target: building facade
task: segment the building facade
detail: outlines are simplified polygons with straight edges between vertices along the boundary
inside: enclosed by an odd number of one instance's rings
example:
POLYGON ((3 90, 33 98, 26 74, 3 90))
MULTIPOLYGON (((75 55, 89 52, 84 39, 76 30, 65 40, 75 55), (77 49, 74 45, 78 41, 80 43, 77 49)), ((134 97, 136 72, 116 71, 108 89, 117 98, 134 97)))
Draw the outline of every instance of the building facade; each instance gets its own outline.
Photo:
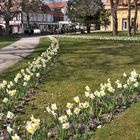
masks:
MULTIPOLYGON (((127 20, 128 14, 127 4, 127 0, 120 0, 118 7, 117 13, 118 21, 118 31, 124 31, 128 29, 128 24, 127 20)), ((106 27, 101 27, 102 32, 103 31, 107 30, 108 31, 112 31, 113 27, 113 21, 112 16, 109 17, 110 21, 110 25, 109 25, 105 28, 106 27)), ((131 8, 131 25, 133 28, 133 22, 135 10, 134 12, 134 4, 133 0, 131 2, 132 7, 131 8)), ((137 23, 137 30, 140 30, 140 8, 138 8, 138 12, 137 23)), ((111 0, 106 0, 105 3, 105 8, 111 12, 110 1, 111 0)))
POLYGON ((62 2, 57 2, 47 3, 46 6, 48 6, 50 9, 52 13, 54 21, 53 22, 58 25, 61 26, 60 24, 69 24, 70 22, 70 21, 66 13, 67 13, 67 4, 68 0, 66 0, 62 2))
MULTIPOLYGON (((29 20, 30 20, 29 22, 32 28, 37 28, 41 30, 42 31, 46 29, 48 24, 53 22, 53 15, 50 13, 30 13, 29 16, 30 17, 29 20)), ((25 29, 26 31, 28 27, 27 21, 27 17, 26 13, 22 12, 19 12, 10 22, 10 27, 11 33, 15 34, 18 33, 24 33, 25 29)), ((2 29, 4 33, 5 26, 5 22, 2 16, 0 18, 0 32, 2 32, 2 29)))
MULTIPOLYGON (((52 26, 57 26, 57 28, 61 28, 59 27, 63 24, 68 24, 69 22, 69 20, 67 16, 66 17, 67 5, 67 0, 66 0, 62 2, 54 2, 43 4, 42 7, 43 11, 41 12, 37 12, 29 13, 29 23, 32 29, 39 29, 43 32, 47 30, 49 30, 53 31, 52 27, 53 29, 54 27, 52 26)), ((16 15, 10 22, 10 31, 12 34, 23 33, 28 29, 28 22, 26 13, 22 11, 18 11, 16 15)), ((5 30, 5 22, 1 14, 0 19, 0 34, 4 34, 5 30)))

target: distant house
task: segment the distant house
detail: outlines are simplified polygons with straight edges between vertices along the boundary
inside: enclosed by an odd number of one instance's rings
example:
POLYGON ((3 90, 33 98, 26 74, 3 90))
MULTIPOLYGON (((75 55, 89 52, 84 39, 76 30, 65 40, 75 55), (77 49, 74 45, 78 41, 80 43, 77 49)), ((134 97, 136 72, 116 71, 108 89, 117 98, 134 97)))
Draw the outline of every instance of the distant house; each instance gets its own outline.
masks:
MULTIPOLYGON (((44 6, 46 7, 45 8, 44 10, 40 12, 32 13, 29 14, 30 20, 30 25, 33 29, 37 28, 41 30, 42 31, 47 29, 47 26, 48 24, 53 22, 54 21, 53 16, 49 8, 49 7, 44 6)), ((26 30, 28 29, 27 20, 27 18, 26 13, 20 10, 19 10, 16 15, 10 22, 10 27, 11 33, 15 34, 18 33, 22 33, 26 30)), ((1 14, 0 17, 0 34, 4 33, 5 27, 5 22, 1 14)))
POLYGON ((55 2, 51 3, 48 3, 47 6, 51 9, 53 16, 54 22, 63 21, 68 21, 68 17, 66 16, 67 6, 67 2, 55 2))
MULTIPOLYGON (((127 30, 128 26, 127 18, 128 14, 127 6, 128 4, 128 0, 119 0, 118 11, 117 10, 118 22, 118 30, 121 31, 127 30)), ((113 20, 111 15, 110 17, 110 23, 111 21, 110 25, 105 28, 106 27, 101 27, 101 30, 104 31, 106 30, 111 31, 113 28, 113 20)), ((131 26, 133 26, 134 12, 134 0, 131 0, 131 6, 132 4, 131 9, 131 26)), ((140 30, 140 8, 138 8, 138 12, 137 25, 137 29, 140 30)), ((110 11, 111 11, 110 2, 110 0, 106 0, 105 3, 105 8, 110 11)), ((138 4, 140 7, 140 2, 138 4)))
POLYGON ((51 2, 46 4, 46 7, 47 5, 50 9, 53 16, 53 23, 51 23, 59 26, 59 27, 64 24, 70 24, 69 18, 68 17, 66 13, 67 13, 67 4, 68 0, 66 0, 62 2, 51 2))
MULTIPOLYGON (((39 12, 33 12, 29 14, 30 20, 30 27, 31 25, 32 29, 36 29, 37 28, 41 30, 41 31, 45 31, 49 30, 53 31, 55 29, 53 29, 54 27, 52 26, 58 26, 54 28, 60 28, 60 27, 65 24, 69 24, 69 20, 66 14, 67 8, 67 0, 63 1, 65 2, 54 2, 43 4, 42 7, 43 10, 39 12)), ((15 34, 20 33, 24 33, 24 31, 28 29, 27 18, 26 13, 20 10, 19 10, 16 15, 10 22, 10 29, 11 33, 15 34)), ((4 33, 5 27, 5 22, 1 14, 0 17, 0 34, 4 33)))

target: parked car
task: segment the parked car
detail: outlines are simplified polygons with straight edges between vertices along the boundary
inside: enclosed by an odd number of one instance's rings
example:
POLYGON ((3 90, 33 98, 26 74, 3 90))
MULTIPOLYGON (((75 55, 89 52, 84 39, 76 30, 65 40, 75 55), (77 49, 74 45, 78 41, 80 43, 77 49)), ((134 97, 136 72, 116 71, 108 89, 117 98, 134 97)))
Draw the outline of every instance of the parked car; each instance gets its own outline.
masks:
POLYGON ((39 29, 33 29, 33 33, 36 34, 40 34, 41 32, 41 30, 39 29))

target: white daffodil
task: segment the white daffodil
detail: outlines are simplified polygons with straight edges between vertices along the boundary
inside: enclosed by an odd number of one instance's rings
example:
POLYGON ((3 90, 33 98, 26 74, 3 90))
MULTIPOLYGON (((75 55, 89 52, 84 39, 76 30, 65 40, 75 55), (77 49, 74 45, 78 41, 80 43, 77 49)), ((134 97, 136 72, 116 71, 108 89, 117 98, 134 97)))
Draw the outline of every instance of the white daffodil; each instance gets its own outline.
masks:
POLYGON ((123 73, 123 77, 127 77, 127 74, 125 73, 123 73))
POLYGON ((86 91, 91 92, 91 90, 89 86, 87 86, 85 87, 86 91))
POLYGON ((66 115, 62 115, 62 116, 58 118, 61 123, 65 123, 69 120, 68 119, 66 115))
POLYGON ((10 126, 10 123, 7 127, 7 131, 10 135, 13 130, 10 126))
POLYGON ((12 140, 21 140, 21 138, 16 134, 10 138, 12 138, 12 140))
POLYGON ((51 104, 51 109, 53 110, 57 110, 57 107, 55 103, 53 104, 51 104))
POLYGON ((8 94, 11 96, 15 96, 17 94, 16 90, 11 90, 7 92, 9 93, 8 94))
POLYGON ((70 127, 70 123, 68 121, 67 123, 63 123, 62 126, 63 129, 69 129, 70 127))
POLYGON ((77 103, 81 102, 80 101, 79 97, 77 95, 75 98, 74 96, 74 101, 77 103))
POLYGON ((88 97, 90 96, 90 92, 89 91, 85 91, 85 97, 89 98, 88 97))
POLYGON ((9 119, 13 119, 14 117, 16 115, 11 112, 9 111, 8 110, 6 118, 9 119))
POLYGON ((72 114, 71 109, 67 109, 69 110, 66 110, 66 112, 68 116, 72 116, 72 114))
POLYGON ((8 103, 8 98, 4 98, 3 101, 3 103, 8 103))
POLYGON ((73 108, 73 104, 71 103, 67 103, 66 107, 70 109, 73 108))
POLYGON ((81 109, 77 107, 74 109, 74 113, 77 115, 80 113, 81 109))

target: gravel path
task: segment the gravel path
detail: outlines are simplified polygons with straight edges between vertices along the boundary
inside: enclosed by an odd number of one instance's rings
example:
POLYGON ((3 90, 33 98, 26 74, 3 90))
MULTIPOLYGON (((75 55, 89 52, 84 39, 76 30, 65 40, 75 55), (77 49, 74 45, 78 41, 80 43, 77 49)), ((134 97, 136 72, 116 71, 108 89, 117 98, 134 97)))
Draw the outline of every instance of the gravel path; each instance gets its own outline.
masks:
POLYGON ((10 67, 17 63, 17 62, 21 60, 25 57, 29 55, 39 43, 40 37, 31 37, 27 38, 23 38, 18 41, 17 41, 10 45, 1 49, 0 50, 0 73, 10 67))

